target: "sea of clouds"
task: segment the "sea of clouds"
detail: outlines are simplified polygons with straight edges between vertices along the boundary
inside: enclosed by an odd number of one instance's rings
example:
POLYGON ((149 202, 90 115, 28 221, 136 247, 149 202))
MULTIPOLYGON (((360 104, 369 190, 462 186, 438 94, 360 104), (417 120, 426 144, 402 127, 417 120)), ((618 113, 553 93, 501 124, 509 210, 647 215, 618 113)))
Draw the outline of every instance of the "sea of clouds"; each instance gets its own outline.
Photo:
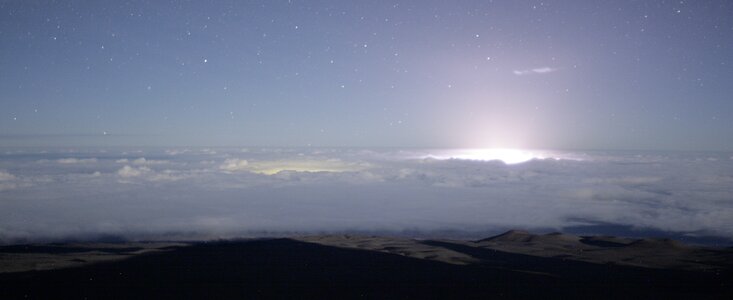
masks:
POLYGON ((456 236, 488 234, 511 228, 546 231, 602 224, 688 236, 713 236, 733 240, 733 153, 652 152, 540 152, 537 159, 513 164, 491 159, 451 158, 451 150, 410 149, 178 148, 174 149, 4 149, 0 151, 0 244, 112 238, 126 240, 208 239, 287 234, 363 232, 413 235, 452 234, 456 236))

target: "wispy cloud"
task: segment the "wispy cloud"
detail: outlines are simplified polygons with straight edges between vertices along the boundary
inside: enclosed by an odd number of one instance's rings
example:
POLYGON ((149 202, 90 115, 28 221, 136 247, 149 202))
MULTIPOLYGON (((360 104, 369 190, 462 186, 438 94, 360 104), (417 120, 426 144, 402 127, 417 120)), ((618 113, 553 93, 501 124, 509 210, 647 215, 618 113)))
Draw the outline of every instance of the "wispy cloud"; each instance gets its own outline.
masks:
POLYGON ((522 75, 539 74, 544 74, 554 72, 558 70, 559 69, 548 67, 540 67, 542 68, 538 68, 523 70, 515 70, 514 69, 513 74, 520 76, 522 75))

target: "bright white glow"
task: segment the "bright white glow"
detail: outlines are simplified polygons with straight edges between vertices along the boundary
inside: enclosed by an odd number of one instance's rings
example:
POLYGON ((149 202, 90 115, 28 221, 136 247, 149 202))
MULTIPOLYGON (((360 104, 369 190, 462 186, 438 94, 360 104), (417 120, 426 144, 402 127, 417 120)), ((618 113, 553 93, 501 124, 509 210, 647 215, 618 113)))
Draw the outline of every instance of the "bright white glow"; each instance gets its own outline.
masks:
POLYGON ((467 149, 465 150, 461 150, 457 153, 451 156, 451 158, 459 159, 476 160, 486 161, 499 160, 507 164, 515 164, 525 162, 537 158, 541 158, 530 152, 522 150, 512 149, 467 149))
POLYGON ((539 153, 536 153, 524 150, 514 149, 461 149, 459 150, 450 151, 444 154, 446 155, 434 156, 430 156, 439 159, 457 159, 472 160, 487 161, 498 160, 508 164, 516 164, 521 163, 535 159, 544 159, 545 157, 539 153))

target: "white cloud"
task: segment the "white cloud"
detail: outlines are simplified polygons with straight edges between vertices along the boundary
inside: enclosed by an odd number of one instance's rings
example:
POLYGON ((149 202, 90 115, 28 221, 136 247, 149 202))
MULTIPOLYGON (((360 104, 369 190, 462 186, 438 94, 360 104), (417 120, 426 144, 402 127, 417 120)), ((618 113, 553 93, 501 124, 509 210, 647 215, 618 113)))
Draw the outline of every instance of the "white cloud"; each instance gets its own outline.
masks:
POLYGON ((16 177, 13 175, 5 171, 1 170, 0 171, 0 192, 7 190, 15 189, 17 187, 17 183, 15 183, 16 177))
POLYGON ((584 180, 585 182, 593 184, 600 184, 604 183, 608 184, 629 185, 633 185, 652 184, 660 181, 664 178, 656 176, 635 176, 631 176, 612 178, 589 178, 584 180))
POLYGON ((173 156, 190 152, 190 150, 188 149, 168 149, 164 152, 168 155, 173 156))
POLYGON ((130 163, 134 165, 148 165, 146 166, 155 165, 161 165, 170 163, 169 161, 163 160, 154 160, 146 159, 145 157, 141 157, 136 159, 131 160, 126 158, 116 160, 115 162, 119 164, 126 164, 130 163))
POLYGON ((171 170, 164 170, 159 172, 155 172, 148 176, 148 180, 155 182, 163 182, 167 181, 169 182, 193 178, 198 175, 199 171, 193 170, 195 171, 190 171, 186 172, 171 170))
POLYGON ((221 170, 232 172, 243 171, 247 171, 248 169, 248 164, 249 164, 247 160, 239 159, 227 159, 220 167, 221 170))
MULTIPOLYGON (((125 183, 138 182, 136 183, 155 182, 171 182, 191 178, 197 175, 202 170, 174 170, 168 169, 160 171, 157 171, 146 166, 132 167, 134 166, 126 165, 116 171, 116 175, 122 179, 117 182, 125 183)), ((98 171, 92 174, 93 177, 98 177, 101 175, 98 171)))
MULTIPOLYGON (((14 189, 18 187, 18 184, 17 184, 13 182, 0 182, 0 192, 14 189)), ((1 239, 0 239, 1 242, 3 240, 1 239)))
POLYGON ((143 166, 144 167, 135 168, 128 165, 125 165, 125 166, 118 170, 117 173, 120 177, 126 178, 137 177, 147 173, 150 173, 152 170, 147 167, 143 166))
POLYGON ((133 164, 138 165, 157 165, 166 164, 170 162, 163 160, 149 160, 143 157, 142 157, 132 161, 133 164))
POLYGON ((11 174, 6 171, 2 170, 0 170, 0 182, 5 181, 10 181, 16 179, 16 177, 15 176, 11 174))
POLYGON ((64 158, 62 159, 57 159, 56 162, 62 164, 79 164, 96 163, 98 159, 94 158, 86 158, 82 159, 74 158, 64 158))
POLYGON ((548 67, 542 67, 538 68, 522 70, 515 70, 514 69, 513 74, 520 76, 522 75, 537 74, 544 74, 553 72, 557 71, 557 69, 548 67))

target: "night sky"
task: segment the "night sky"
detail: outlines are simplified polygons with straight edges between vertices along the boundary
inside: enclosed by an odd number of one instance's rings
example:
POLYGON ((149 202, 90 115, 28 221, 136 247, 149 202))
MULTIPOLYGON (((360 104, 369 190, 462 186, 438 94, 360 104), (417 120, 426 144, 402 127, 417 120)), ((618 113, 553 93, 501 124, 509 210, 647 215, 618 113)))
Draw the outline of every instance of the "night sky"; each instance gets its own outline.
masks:
POLYGON ((277 1, 0 1, 0 142, 1 146, 228 146, 471 147, 585 149, 733 150, 733 1, 277 1))

